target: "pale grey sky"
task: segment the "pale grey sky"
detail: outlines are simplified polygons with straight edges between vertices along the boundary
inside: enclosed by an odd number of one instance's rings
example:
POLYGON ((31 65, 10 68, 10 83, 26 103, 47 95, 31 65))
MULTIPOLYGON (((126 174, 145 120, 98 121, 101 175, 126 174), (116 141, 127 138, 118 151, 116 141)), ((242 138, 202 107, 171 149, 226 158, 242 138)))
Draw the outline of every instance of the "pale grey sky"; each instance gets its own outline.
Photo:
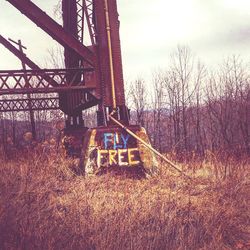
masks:
MULTIPOLYGON (((117 0, 119 9, 121 28, 121 38, 125 79, 129 80, 139 75, 143 75, 159 67, 164 68, 168 63, 170 53, 179 45, 186 45, 190 47, 193 53, 208 65, 216 64, 222 60, 222 58, 232 54, 241 54, 246 60, 250 60, 249 54, 250 48, 250 0, 141 0, 117 0)), ((28 48, 27 53, 29 57, 41 66, 45 65, 44 61, 48 56, 48 50, 56 44, 53 40, 37 27, 5 0, 0 0, 0 31, 1 35, 17 40, 21 38, 23 42, 28 48)), ((0 69, 19 69, 20 65, 19 61, 2 46, 0 44, 0 69)), ((32 0, 49 14, 53 14, 53 7, 57 2, 57 0, 32 0)))

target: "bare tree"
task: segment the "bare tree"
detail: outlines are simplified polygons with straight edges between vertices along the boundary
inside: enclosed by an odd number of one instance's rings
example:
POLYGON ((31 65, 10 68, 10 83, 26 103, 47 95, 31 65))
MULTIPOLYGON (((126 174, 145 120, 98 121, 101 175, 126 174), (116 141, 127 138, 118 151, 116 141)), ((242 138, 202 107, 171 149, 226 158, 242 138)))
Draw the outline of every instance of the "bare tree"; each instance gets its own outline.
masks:
POLYGON ((165 138, 164 129, 164 125, 163 121, 164 109, 165 104, 164 101, 164 94, 165 96, 164 89, 164 83, 165 79, 164 78, 164 74, 162 71, 158 71, 153 73, 153 91, 149 92, 151 93, 151 106, 153 114, 153 119, 152 123, 153 129, 153 142, 154 146, 158 148, 161 152, 163 149, 163 142, 166 137, 165 138))
POLYGON ((221 149, 228 152, 238 151, 237 152, 245 151, 249 152, 249 101, 247 100, 248 96, 249 82, 249 74, 246 70, 246 68, 240 58, 235 56, 229 58, 222 64, 220 69, 214 77, 210 81, 207 87, 206 94, 206 98, 207 110, 209 114, 209 120, 211 137, 213 140, 213 150, 217 149, 221 149))
POLYGON ((145 121, 146 121, 147 101, 147 95, 148 97, 147 88, 145 82, 142 78, 139 78, 130 84, 130 86, 129 95, 131 99, 132 103, 132 108, 135 112, 136 116, 136 123, 144 127, 146 125, 145 121))
POLYGON ((192 82, 193 66, 193 58, 191 52, 189 48, 185 47, 178 46, 177 50, 171 55, 171 65, 167 73, 168 76, 165 82, 165 86, 170 106, 171 117, 173 121, 174 134, 175 142, 175 146, 178 151, 183 150, 188 150, 188 124, 187 109, 191 101, 192 96, 194 95, 194 91, 196 87, 194 82, 192 82))

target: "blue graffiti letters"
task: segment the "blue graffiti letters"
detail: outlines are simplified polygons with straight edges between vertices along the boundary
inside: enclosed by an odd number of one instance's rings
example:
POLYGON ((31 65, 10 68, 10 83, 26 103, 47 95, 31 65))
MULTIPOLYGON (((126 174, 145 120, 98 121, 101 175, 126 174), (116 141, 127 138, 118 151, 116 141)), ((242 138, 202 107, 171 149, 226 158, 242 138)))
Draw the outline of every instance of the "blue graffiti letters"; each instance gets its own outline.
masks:
POLYGON ((127 148, 127 144, 130 136, 128 133, 125 138, 123 134, 121 134, 121 139, 123 140, 124 148, 127 148))
POLYGON ((111 133, 104 133, 104 145, 106 150, 108 147, 108 143, 111 142, 112 143, 113 142, 112 138, 113 134, 111 133))
POLYGON ((128 141, 131 135, 127 134, 126 135, 120 134, 120 137, 118 133, 104 133, 104 137, 103 142, 104 140, 104 146, 105 150, 110 149, 111 146, 114 150, 121 149, 126 149, 128 146, 128 141))

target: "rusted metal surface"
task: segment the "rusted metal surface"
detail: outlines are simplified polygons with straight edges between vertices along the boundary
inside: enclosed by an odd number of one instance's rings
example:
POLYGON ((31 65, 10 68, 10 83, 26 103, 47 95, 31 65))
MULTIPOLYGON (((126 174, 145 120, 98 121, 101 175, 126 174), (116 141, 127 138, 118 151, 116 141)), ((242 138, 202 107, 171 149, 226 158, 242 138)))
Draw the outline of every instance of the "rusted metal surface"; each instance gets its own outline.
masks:
MULTIPOLYGON (((35 70, 40 70, 42 69, 25 55, 27 54, 25 54, 14 46, 6 39, 2 36, 0 34, 0 43, 1 43, 12 53, 17 57, 19 58, 22 63, 22 64, 26 65, 32 69, 35 70)), ((46 74, 42 77, 53 86, 57 86, 58 83, 51 78, 47 75, 46 74)), ((18 72, 17 70, 11 72, 14 72, 12 73, 18 72)))
MULTIPOLYGON (((111 74, 109 66, 109 61, 108 40, 106 28, 106 21, 104 1, 102 0, 95 0, 95 21, 97 37, 97 49, 98 61, 100 80, 100 88, 101 94, 103 98, 103 102, 104 106, 112 106, 111 79, 111 74)), ((117 102, 117 106, 125 105, 124 88, 122 68, 121 55, 120 41, 119 36, 119 22, 117 9, 116 0, 108 0, 109 14, 110 27, 111 37, 112 55, 113 61, 115 84, 115 91, 117 102)))
POLYGON ((64 30, 62 26, 60 25, 49 16, 31 1, 29 0, 6 0, 14 6, 31 20, 42 29, 62 45, 66 47, 71 48, 85 61, 91 65, 95 65, 96 59, 94 53, 85 46, 79 42, 76 38, 72 36, 64 30))
POLYGON ((80 42, 83 43, 84 37, 84 15, 83 0, 76 0, 76 5, 77 21, 77 37, 80 42))
MULTIPOLYGON (((63 26, 64 30, 74 38, 78 39, 78 12, 76 0, 62 0, 62 10, 63 26)), ((78 113, 73 111, 77 105, 81 102, 82 96, 81 92, 77 91, 72 91, 60 94, 59 97, 61 109, 68 114, 76 113, 74 115, 79 117, 79 120, 82 115, 80 109, 78 113)), ((70 47, 64 47, 64 62, 66 68, 74 68, 79 69, 83 66, 82 63, 83 59, 70 47)), ((73 86, 79 85, 80 82, 84 82, 84 79, 83 75, 79 75, 75 76, 74 74, 69 72, 66 76, 67 81, 72 83, 72 87, 73 86)))
POLYGON ((0 71, 0 94, 9 94, 32 93, 45 93, 65 91, 72 90, 93 90, 93 87, 85 86, 83 82, 79 82, 79 84, 72 87, 73 83, 67 80, 67 75, 71 74, 73 78, 83 74, 83 71, 90 71, 93 69, 60 69, 46 70, 48 69, 43 70, 39 69, 40 70, 19 70, 11 71, 13 70, 0 71))
MULTIPOLYGON (((77 39, 78 39, 78 31, 77 8, 76 1, 74 0, 62 0, 63 26, 64 30, 73 37, 77 39)), ((81 66, 81 60, 83 60, 83 58, 76 53, 72 47, 65 47, 64 50, 64 57, 65 67, 68 68, 80 68, 81 66)), ((69 74, 68 75, 68 80, 74 83, 77 83, 81 81, 81 77, 74 77, 73 75, 69 74)))
POLYGON ((123 73, 122 68, 121 49, 119 31, 120 26, 119 17, 118 13, 116 0, 110 0, 108 1, 109 5, 109 10, 110 16, 109 14, 110 19, 111 33, 111 37, 112 49, 114 64, 115 86, 116 95, 117 103, 118 106, 125 106, 124 86, 123 73))
POLYGON ((31 111, 46 110, 55 110, 59 109, 59 99, 55 97, 49 97, 45 98, 34 98, 14 99, 0 99, 0 112, 24 111, 28 111, 33 110, 31 111))
MULTIPOLYGON (((77 2, 79 6, 79 8, 83 7, 84 14, 86 18, 87 28, 89 32, 92 46, 96 45, 96 36, 97 38, 95 23, 95 4, 93 0, 77 0, 77 2)), ((81 22, 82 30, 84 30, 84 23, 82 18, 81 22)), ((83 38, 79 38, 81 39, 82 42, 83 40, 83 38)))
MULTIPOLYGON (((76 77, 74 73, 69 71, 66 76, 67 87, 70 87, 70 91, 66 93, 60 93, 59 98, 59 103, 61 110, 68 114, 75 113, 78 110, 82 103, 82 89, 88 89, 89 84, 96 90, 90 93, 98 100, 101 100, 101 103, 97 101, 94 103, 99 103, 99 112, 104 124, 112 124, 107 118, 108 113, 112 104, 112 100, 116 99, 118 109, 116 118, 121 120, 128 124, 128 112, 125 104, 124 89, 119 32, 119 23, 116 0, 107 0, 107 5, 109 10, 108 19, 110 26, 109 28, 112 51, 111 58, 109 55, 107 31, 107 21, 105 9, 104 0, 62 0, 63 27, 56 22, 30 0, 6 0, 14 6, 57 41, 65 47, 65 60, 66 68, 78 68, 80 72, 82 67, 93 67, 93 71, 80 74, 76 77), (91 48, 83 45, 85 30, 88 30, 92 44, 91 48), (112 85, 111 76, 114 77, 114 87, 112 95, 112 85), (112 64, 113 74, 111 74, 109 64, 112 64)), ((61 79, 63 83, 54 82, 50 79, 45 79, 52 87, 38 81, 38 85, 33 88, 31 86, 28 88, 23 87, 19 80, 16 81, 17 87, 13 93, 26 93, 31 92, 31 88, 37 93, 43 89, 48 93, 52 91, 60 92, 66 90, 66 84, 64 87, 64 79, 61 79), (58 88, 57 84, 61 85, 58 88)), ((0 41, 26 64, 33 69, 40 68, 24 55, 17 51, 14 46, 9 45, 6 41, 0 37, 0 41)), ((5 79, 1 79, 3 83, 2 88, 7 95, 7 89, 13 89, 7 87, 5 79)), ((83 108, 91 105, 82 105, 83 108)))
POLYGON ((82 96, 81 101, 80 103, 74 105, 74 112, 72 113, 79 113, 83 110, 85 110, 94 106, 95 106, 100 103, 100 100, 98 99, 93 95, 89 92, 84 92, 82 96))
MULTIPOLYGON (((7 75, 3 71, 0 77, 1 84, 0 88, 1 94, 34 93, 40 93, 59 92, 59 103, 61 110, 68 114, 76 115, 76 112, 81 113, 81 108, 88 108, 95 104, 99 103, 99 113, 102 113, 103 120, 105 124, 109 124, 107 117, 109 111, 112 104, 112 99, 116 99, 119 115, 116 117, 128 124, 128 113, 125 105, 124 88, 122 72, 121 53, 119 35, 119 24, 116 0, 106 0, 107 5, 105 9, 104 0, 62 0, 63 28, 57 23, 30 0, 7 0, 14 6, 41 28, 65 47, 65 62, 66 68, 74 68, 78 70, 78 74, 72 71, 68 71, 63 75, 56 76, 55 73, 47 73, 42 76, 37 77, 35 83, 28 82, 36 76, 30 76, 31 73, 27 73, 28 80, 24 81, 24 77, 20 75, 20 72, 12 72, 13 75, 7 75), (89 31, 92 44, 91 50, 83 44, 85 28, 89 31), (88 65, 92 65, 94 71, 81 73, 82 67, 88 65), (87 103, 83 103, 83 97, 86 93, 93 97, 91 101, 87 103), (110 46, 111 50, 108 49, 108 41, 107 30, 109 31, 110 39, 110 46), (111 66, 113 73, 110 72, 109 62, 111 66), (115 79, 111 82, 111 75, 115 79), (107 9, 109 9, 107 20, 107 9), (94 92, 89 91, 95 88, 94 92), (114 86, 110 83, 114 81, 114 86), (12 78, 13 82, 8 80, 12 78), (112 94, 112 85, 114 88, 112 94), (110 51, 112 52, 110 57, 110 51), (67 91, 67 93, 61 93, 67 91)), ((1 42, 24 63, 33 69, 39 70, 39 67, 2 37, 0 37, 1 42)))

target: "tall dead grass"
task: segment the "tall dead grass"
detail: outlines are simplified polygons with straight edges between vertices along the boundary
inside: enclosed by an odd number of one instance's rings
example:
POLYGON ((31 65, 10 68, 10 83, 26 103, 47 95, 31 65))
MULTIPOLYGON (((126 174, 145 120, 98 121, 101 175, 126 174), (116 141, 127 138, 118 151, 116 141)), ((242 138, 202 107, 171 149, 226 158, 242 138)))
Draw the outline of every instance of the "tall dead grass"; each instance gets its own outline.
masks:
POLYGON ((182 167, 192 176, 192 180, 185 179, 170 171, 162 164, 160 174, 149 179, 136 180, 122 176, 116 176, 111 173, 100 176, 86 178, 75 174, 73 168, 74 162, 59 156, 51 156, 46 152, 42 154, 33 153, 22 155, 16 155, 15 160, 1 160, 0 165, 0 249, 7 249, 170 249, 250 249, 250 204, 249 165, 246 161, 244 164, 236 163, 233 167, 238 170, 225 177, 223 173, 223 166, 215 162, 189 163, 182 167))

